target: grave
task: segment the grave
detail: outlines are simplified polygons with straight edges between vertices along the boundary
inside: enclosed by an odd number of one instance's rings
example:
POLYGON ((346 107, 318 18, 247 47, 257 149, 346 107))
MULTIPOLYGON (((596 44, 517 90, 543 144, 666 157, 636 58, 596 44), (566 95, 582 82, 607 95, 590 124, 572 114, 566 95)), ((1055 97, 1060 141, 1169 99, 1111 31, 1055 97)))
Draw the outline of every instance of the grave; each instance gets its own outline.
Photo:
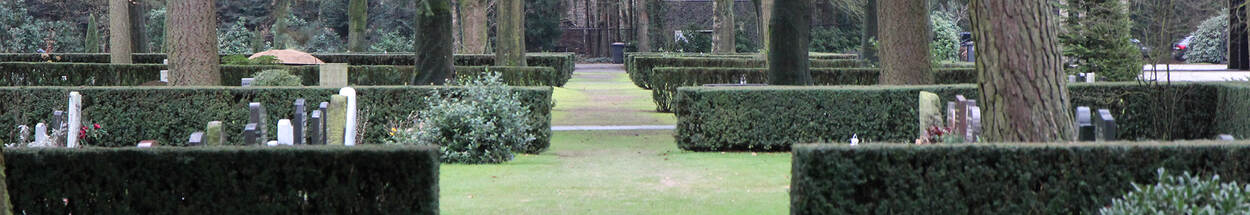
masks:
POLYGON ((260 143, 259 136, 258 125, 254 123, 249 123, 245 125, 243 136, 243 141, 245 145, 255 145, 260 143))
POLYGON ((288 119, 280 119, 277 124, 277 138, 278 144, 283 145, 294 145, 295 140, 294 139, 294 129, 290 120, 288 119))
POLYGON ((155 140, 141 140, 136 146, 136 147, 141 148, 147 148, 154 147, 159 145, 157 141, 155 140))
POLYGON ((346 123, 346 109, 347 97, 340 95, 332 95, 329 107, 329 111, 326 117, 326 143, 329 145, 344 145, 344 135, 346 123))
POLYGON ((78 148, 78 130, 73 128, 82 125, 82 116, 81 112, 82 104, 82 95, 78 92, 70 92, 69 97, 68 120, 68 124, 67 128, 70 128, 67 133, 66 138, 66 147, 71 148, 78 148))
POLYGON ((1076 117, 1078 132, 1078 141, 1095 141, 1095 128, 1092 122, 1091 116, 1092 114, 1090 108, 1085 106, 1078 106, 1076 113, 1076 117))
POLYGON ((48 130, 47 125, 43 123, 38 123, 35 127, 35 134, 34 141, 36 145, 41 145, 45 144, 49 141, 48 130))
POLYGON ((208 123, 205 129, 205 144, 209 146, 219 146, 224 145, 224 141, 227 140, 223 131, 223 126, 221 121, 213 121, 208 123))
POLYGON ((240 86, 243 87, 250 87, 255 80, 255 78, 241 78, 240 81, 240 86))
POLYGON ((342 88, 348 86, 348 65, 343 63, 329 63, 320 65, 319 74, 319 86, 326 87, 342 88))
POLYGON ((325 129, 323 124, 324 120, 322 116, 322 112, 319 110, 314 110, 312 113, 308 129, 308 142, 305 144, 314 145, 325 145, 324 138, 325 129))
POLYGON ((1218 139, 1222 141, 1233 141, 1237 140, 1231 135, 1227 134, 1220 134, 1219 136, 1218 134, 1218 139))
POLYGON ((293 127, 293 144, 297 145, 301 145, 305 144, 305 131, 307 124, 307 115, 305 103, 306 103, 305 99, 296 99, 293 104, 293 108, 294 112, 291 119, 291 123, 293 127))
POLYGON ((204 137, 204 133, 202 132, 193 132, 190 136, 188 143, 189 146, 199 146, 203 145, 204 137))
POLYGON ((268 141, 269 139, 267 125, 267 119, 268 119, 265 108, 261 103, 257 102, 249 103, 249 123, 253 123, 257 125, 256 130, 257 137, 262 141, 268 141))
POLYGON ((346 97, 345 126, 343 143, 347 146, 352 146, 356 144, 357 114, 357 93, 352 87, 346 87, 341 89, 339 94, 346 97))
POLYGON ((951 122, 953 129, 951 133, 962 135, 966 135, 967 131, 967 110, 968 100, 962 95, 956 95, 956 109, 954 117, 955 121, 951 122))
POLYGON ((1117 141, 1117 126, 1114 118, 1111 114, 1110 110, 1106 109, 1099 109, 1097 116, 1094 123, 1095 127, 1096 139, 1100 141, 1117 141))
POLYGON ((919 130, 919 136, 927 136, 927 129, 936 126, 941 126, 942 122, 941 104, 940 105, 941 100, 937 94, 925 91, 921 91, 919 94, 918 110, 919 130))

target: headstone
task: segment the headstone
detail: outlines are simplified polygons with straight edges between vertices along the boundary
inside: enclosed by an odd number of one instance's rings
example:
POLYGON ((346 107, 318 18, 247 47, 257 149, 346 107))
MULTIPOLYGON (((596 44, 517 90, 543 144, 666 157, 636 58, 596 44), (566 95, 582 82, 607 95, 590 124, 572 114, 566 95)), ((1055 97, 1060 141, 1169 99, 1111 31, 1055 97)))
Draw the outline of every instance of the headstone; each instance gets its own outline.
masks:
POLYGON ((918 111, 918 119, 920 124, 919 131, 919 136, 925 136, 929 128, 936 126, 940 126, 942 122, 941 104, 941 98, 936 94, 922 90, 919 94, 918 111))
POLYGON ((966 134, 967 126, 967 110, 968 100, 962 95, 956 95, 956 114, 954 118, 957 120, 953 123, 953 128, 952 133, 957 134, 966 134))
POLYGON ((309 136, 307 144, 312 145, 324 145, 324 135, 325 131, 323 123, 324 122, 321 110, 313 110, 308 128, 308 136, 309 136))
POLYGON ((54 129, 60 129, 65 126, 64 125, 66 121, 65 120, 65 115, 64 111, 57 110, 53 112, 53 116, 50 122, 50 126, 54 129))
POLYGON ((48 131, 47 125, 43 123, 38 123, 35 127, 35 138, 34 142, 38 145, 42 145, 46 144, 49 140, 48 131))
POLYGON ((1095 128, 1092 121, 1091 116, 1092 113, 1090 108, 1085 106, 1078 106, 1076 113, 1076 117, 1078 132, 1078 141, 1095 141, 1095 128))
POLYGON ((357 95, 355 90, 350 87, 345 87, 340 90, 340 95, 345 96, 346 98, 345 124, 344 139, 344 145, 349 146, 353 146, 356 142, 357 112, 357 95))
POLYGON ((950 101, 946 103, 946 115, 945 119, 947 124, 946 123, 945 128, 949 128, 948 129, 953 127, 957 121, 956 116, 957 110, 957 102, 953 101, 950 101))
POLYGON ((82 105, 82 95, 78 92, 70 92, 69 97, 68 122, 68 128, 66 138, 66 147, 71 148, 77 148, 79 139, 78 138, 79 130, 73 128, 81 125, 82 117, 81 111, 82 105))
POLYGON ((1117 126, 1114 118, 1111 114, 1110 110, 1106 109, 1099 109, 1095 123, 1096 135, 1096 140, 1107 141, 1117 141, 1117 126))
POLYGON ((240 82, 240 86, 243 87, 250 87, 255 80, 255 78, 241 78, 240 82))
POLYGON ((321 113, 320 126, 319 131, 321 135, 318 144, 323 145, 328 143, 326 139, 328 135, 327 130, 327 119, 329 112, 329 102, 320 102, 318 108, 321 113))
POLYGON ((155 140, 141 140, 136 146, 136 147, 141 148, 147 148, 154 147, 159 145, 157 141, 155 140))
POLYGON ((205 131, 205 139, 204 141, 207 146, 219 146, 223 145, 226 139, 223 130, 223 126, 221 121, 212 121, 207 124, 205 131))
POLYGON ((267 143, 266 141, 266 146, 270 146, 271 147, 280 145, 278 141, 268 141, 267 143))
POLYGON ((249 109, 250 113, 249 118, 249 123, 255 123, 257 126, 256 130, 257 132, 257 137, 261 141, 265 141, 269 140, 268 130, 267 125, 267 120, 268 118, 265 107, 258 102, 253 102, 249 104, 249 109))
POLYGON ((1224 141, 1235 141, 1235 139, 1232 135, 1226 134, 1220 134, 1218 137, 1219 140, 1224 141))
POLYGON ((1088 83, 1095 83, 1096 81, 1096 74, 1094 73, 1087 73, 1085 81, 1088 83))
POLYGON ((160 82, 169 82, 169 70, 160 70, 160 82))
POLYGON ((340 95, 332 95, 329 107, 329 111, 326 117, 326 130, 327 128, 326 137, 327 145, 344 145, 344 138, 346 122, 346 109, 347 97, 340 95))
POLYGON ((20 143, 26 143, 30 141, 31 137, 31 130, 29 126, 23 125, 19 125, 18 128, 18 133, 19 131, 18 138, 20 143))
POLYGON ((295 140, 294 139, 294 129, 290 120, 288 119, 279 119, 277 126, 277 140, 280 145, 294 145, 295 140))
POLYGON ((323 87, 331 87, 340 88, 348 86, 348 65, 343 63, 329 63, 320 65, 319 74, 319 85, 323 87))
POLYGON ((964 128, 963 139, 967 142, 975 142, 977 137, 980 133, 978 129, 973 127, 979 127, 980 115, 979 117, 980 111, 978 106, 976 100, 968 100, 965 102, 964 121, 965 126, 964 128))
POLYGON ((305 131, 307 124, 307 115, 305 103, 306 103, 305 99, 296 99, 293 105, 294 112, 292 118, 291 122, 293 127, 293 144, 297 145, 301 145, 305 144, 305 131))
POLYGON ((1077 79, 1075 75, 1068 75, 1068 79, 1069 83, 1076 83, 1077 81, 1077 79))
POLYGON ((249 146, 254 145, 261 143, 259 137, 258 125, 254 123, 249 123, 245 125, 243 134, 244 140, 243 139, 244 144, 249 146))
POLYGON ((191 134, 191 135, 188 142, 188 145, 193 146, 200 146, 204 144, 204 133, 202 132, 195 132, 191 134))

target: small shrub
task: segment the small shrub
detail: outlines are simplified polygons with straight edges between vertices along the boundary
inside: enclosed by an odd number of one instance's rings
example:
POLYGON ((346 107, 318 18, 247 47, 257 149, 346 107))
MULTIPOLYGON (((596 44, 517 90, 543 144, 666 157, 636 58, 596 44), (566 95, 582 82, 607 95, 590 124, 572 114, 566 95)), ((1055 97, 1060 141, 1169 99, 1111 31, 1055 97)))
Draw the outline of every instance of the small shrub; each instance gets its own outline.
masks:
POLYGON ((811 43, 809 49, 812 52, 837 53, 847 53, 857 51, 860 47, 861 42, 860 41, 861 36, 859 31, 845 31, 835 27, 828 27, 824 28, 818 28, 812 29, 811 43))
POLYGON ((522 150, 537 138, 525 132, 531 129, 528 118, 529 110, 522 106, 518 94, 511 92, 498 75, 493 73, 480 79, 464 81, 460 83, 468 89, 446 96, 436 92, 430 100, 429 108, 418 112, 396 126, 392 130, 391 144, 440 145, 442 162, 457 163, 501 163, 513 159, 513 150, 522 150))
POLYGON ((412 38, 403 35, 396 31, 391 31, 383 34, 380 40, 369 48, 375 52, 413 52, 414 50, 412 38))
POLYGON ((1101 214, 1107 215, 1130 214, 1245 214, 1250 213, 1250 184, 1244 187, 1236 182, 1226 183, 1220 183, 1220 178, 1217 174, 1207 181, 1187 172, 1180 176, 1167 176, 1161 167, 1158 171, 1158 182, 1153 185, 1132 183, 1134 189, 1119 199, 1113 200, 1111 206, 1100 210, 1101 214))
POLYGON ((256 74, 252 83, 252 86, 301 86, 301 77, 292 74, 286 70, 265 70, 256 74))
POLYGON ((276 57, 267 55, 258 57, 253 59, 249 59, 248 57, 241 55, 231 55, 222 57, 222 64, 227 65, 277 65, 281 63, 276 57))
POLYGON ((245 18, 240 18, 234 23, 218 31, 218 52, 221 54, 244 54, 252 52, 252 44, 250 44, 253 39, 252 33, 245 26, 245 18))
POLYGON ((931 26, 933 33, 933 40, 931 43, 931 51, 934 61, 952 61, 957 60, 960 43, 959 32, 962 31, 952 20, 949 15, 939 12, 930 15, 931 19, 931 26))
POLYGON ((1192 63, 1222 63, 1227 61, 1228 34, 1229 30, 1228 16, 1228 12, 1221 12, 1218 16, 1212 17, 1203 22, 1196 31, 1191 34, 1193 37, 1190 42, 1187 52, 1185 54, 1186 61, 1192 63))

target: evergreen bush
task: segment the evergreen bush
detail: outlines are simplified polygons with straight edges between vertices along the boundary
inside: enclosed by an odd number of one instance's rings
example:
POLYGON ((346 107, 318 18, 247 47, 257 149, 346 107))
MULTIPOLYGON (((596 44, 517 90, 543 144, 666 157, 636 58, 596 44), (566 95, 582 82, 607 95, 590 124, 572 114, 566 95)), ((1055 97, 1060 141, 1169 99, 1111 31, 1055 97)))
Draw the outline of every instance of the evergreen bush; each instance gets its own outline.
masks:
POLYGON ((1161 167, 1158 171, 1157 184, 1144 184, 1132 183, 1133 190, 1126 194, 1122 198, 1113 200, 1111 206, 1100 210, 1102 215, 1164 214, 1250 214, 1250 185, 1242 186, 1235 181, 1221 184, 1219 175, 1214 175, 1208 180, 1200 178, 1187 172, 1180 176, 1167 175, 1161 167))
POLYGON ((513 159, 513 151, 526 152, 534 152, 528 149, 535 139, 533 135, 525 132, 531 129, 528 116, 529 112, 520 102, 519 95, 510 91, 497 74, 491 74, 476 80, 462 80, 463 91, 455 92, 455 97, 442 97, 438 92, 429 100, 428 109, 419 111, 405 121, 402 130, 395 131, 391 144, 439 145, 443 162, 454 163, 501 163, 513 159))
POLYGON ((958 34, 962 31, 952 20, 949 15, 939 12, 930 15, 931 23, 931 27, 933 31, 933 40, 931 43, 931 51, 934 61, 952 61, 957 60, 959 53, 960 39, 958 34))
POLYGON ((1133 42, 1130 33, 1132 25, 1121 1, 1085 0, 1067 0, 1070 14, 1064 22, 1067 32, 1059 35, 1064 49, 1064 56, 1070 59, 1069 68, 1065 70, 1070 74, 1083 73, 1096 73, 1100 77, 1109 81, 1128 81, 1135 80, 1142 70, 1142 60, 1141 51, 1133 42))
POLYGON ((260 87, 273 86, 301 86, 301 77, 291 74, 288 70, 274 69, 272 70, 265 70, 256 74, 252 83, 252 86, 260 87))
POLYGON ((1228 34, 1229 30, 1228 13, 1224 10, 1220 14, 1214 17, 1209 18, 1200 25, 1197 30, 1192 33, 1192 38, 1185 54, 1186 61, 1190 63, 1223 63, 1227 61, 1228 34))

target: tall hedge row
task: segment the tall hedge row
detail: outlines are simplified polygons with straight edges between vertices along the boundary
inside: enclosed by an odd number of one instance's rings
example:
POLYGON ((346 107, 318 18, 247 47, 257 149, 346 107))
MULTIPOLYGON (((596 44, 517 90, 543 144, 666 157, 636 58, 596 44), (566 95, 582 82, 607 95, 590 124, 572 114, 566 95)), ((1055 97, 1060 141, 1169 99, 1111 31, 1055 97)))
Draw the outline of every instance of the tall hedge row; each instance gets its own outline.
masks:
MULTIPOLYGON (((920 91, 936 92, 945 101, 953 100, 955 95, 964 95, 970 99, 977 99, 976 87, 972 85, 927 86, 753 87, 681 87, 673 104, 678 123, 675 132, 676 141, 682 149, 700 151, 735 150, 770 151, 785 151, 793 144, 819 142, 843 142, 855 135, 869 142, 913 142, 919 129, 917 118, 917 96, 920 91)), ((1069 88, 1073 106, 1089 106, 1096 109, 1105 108, 1111 110, 1118 123, 1118 138, 1123 140, 1180 139, 1207 139, 1224 132, 1246 138, 1250 133, 1245 118, 1229 118, 1246 115, 1250 97, 1235 97, 1250 94, 1246 86, 1234 88, 1223 85, 1203 84, 1176 85, 1164 88, 1154 88, 1133 83, 1072 84, 1069 88), (1176 99, 1158 100, 1157 96, 1164 93, 1176 93, 1176 99), (1216 102, 1218 97, 1233 101, 1216 102), (1169 108, 1162 108, 1164 103, 1175 105, 1169 108)))
POLYGON ((790 196, 792 214, 1094 214, 1132 189, 1131 183, 1154 184, 1158 169, 1163 168, 1174 175, 1186 171, 1207 177, 1218 174, 1222 181, 1250 182, 1250 145, 1245 142, 1183 142, 1161 143, 1125 142, 1121 143, 1058 144, 974 144, 917 146, 896 144, 847 146, 843 144, 801 145, 794 148, 790 196))
MULTIPOLYGON (((654 68, 649 82, 652 87, 653 100, 657 106, 657 111, 670 113, 673 101, 679 87, 699 86, 706 84, 736 84, 744 80, 748 83, 767 83, 767 68, 722 68, 676 67, 654 68)), ((876 85, 879 80, 880 68, 813 68, 810 73, 816 85, 876 85)), ((959 69, 938 69, 936 77, 939 84, 975 83, 977 74, 973 68, 961 68, 959 69)))
MULTIPOLYGON (((33 127, 36 123, 49 121, 54 110, 65 110, 69 91, 79 91, 83 96, 83 113, 85 120, 100 124, 110 133, 95 146, 131 146, 142 140, 157 140, 166 145, 184 145, 192 132, 203 130, 208 121, 223 121, 229 143, 242 143, 242 132, 249 115, 248 102, 261 102, 267 110, 270 134, 276 134, 276 126, 271 125, 281 119, 292 117, 293 103, 298 98, 305 98, 310 112, 321 102, 326 102, 338 92, 338 88, 294 87, 267 88, 210 87, 204 88, 161 87, 0 87, 0 96, 8 100, 0 105, 0 125, 27 125, 33 127)), ((411 113, 428 108, 426 99, 437 92, 445 95, 466 89, 459 87, 355 87, 358 94, 359 123, 365 125, 363 142, 379 143, 388 138, 388 125, 408 117, 411 113)), ((549 145, 552 102, 552 87, 515 87, 513 91, 520 94, 521 104, 530 110, 530 123, 534 128, 528 132, 538 137, 532 147, 523 151, 532 153, 541 152, 549 145)), ((16 142, 16 133, 6 130, 0 136, 7 143, 16 142)))
POLYGON ((436 147, 367 146, 346 147, 164 147, 147 149, 131 148, 29 149, 5 149, 6 171, 14 213, 19 214, 438 214, 438 194, 439 155, 436 147))
MULTIPOLYGON (((159 80, 159 71, 165 69, 167 65, 157 64, 117 64, 95 63, 52 63, 4 62, 0 65, 0 86, 137 86, 144 83, 159 80)), ((566 74, 547 67, 510 67, 488 66, 457 66, 457 74, 459 78, 478 78, 490 71, 500 73, 505 83, 515 86, 557 86, 567 81, 566 74)), ((375 65, 371 66, 349 66, 349 84, 366 86, 389 85, 406 85, 411 79, 413 66, 375 65)), ((224 65, 220 71, 226 86, 240 86, 240 79, 252 77, 260 71, 272 69, 285 69, 302 78, 302 84, 306 86, 316 86, 319 82, 319 66, 284 66, 274 65, 246 66, 224 65)))
MULTIPOLYGON (((652 89, 653 85, 649 82, 654 68, 667 67, 718 67, 741 68, 762 68, 766 66, 766 62, 764 59, 752 58, 714 58, 692 57, 635 57, 627 68, 627 72, 631 80, 639 87, 646 89, 652 89)), ((841 59, 834 60, 811 60, 811 68, 851 68, 863 66, 865 62, 857 60, 841 59)))

